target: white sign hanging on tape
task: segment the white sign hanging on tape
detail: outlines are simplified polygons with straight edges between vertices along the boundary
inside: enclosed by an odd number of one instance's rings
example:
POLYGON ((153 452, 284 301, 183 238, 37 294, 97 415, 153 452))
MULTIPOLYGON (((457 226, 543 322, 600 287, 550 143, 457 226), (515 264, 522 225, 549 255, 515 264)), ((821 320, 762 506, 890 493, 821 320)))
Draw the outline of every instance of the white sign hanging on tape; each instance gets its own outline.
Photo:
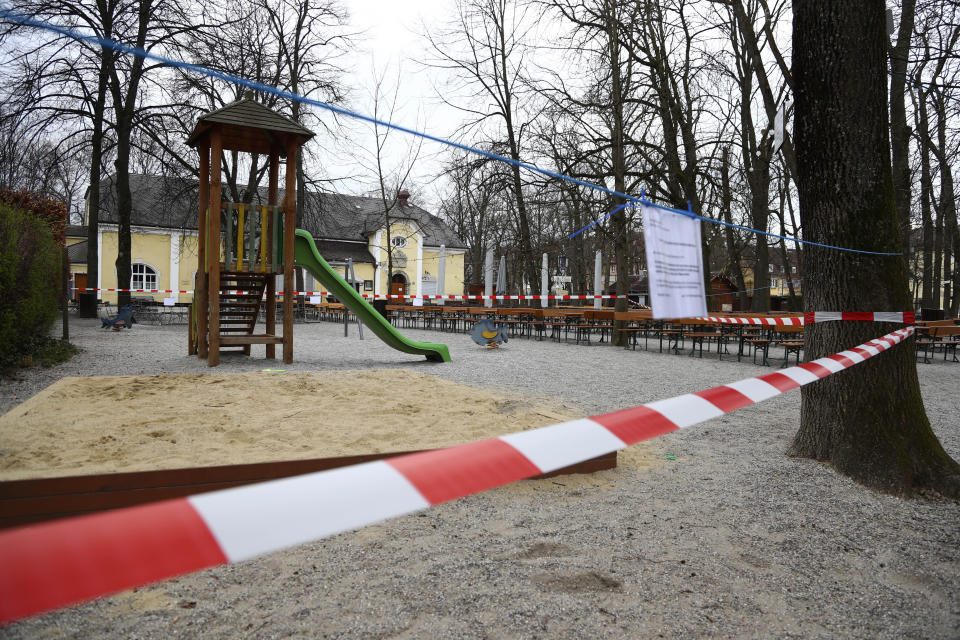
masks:
POLYGON ((707 313, 704 289, 700 223, 698 219, 642 203, 641 208, 643 219, 651 304, 654 318, 697 317, 707 313))

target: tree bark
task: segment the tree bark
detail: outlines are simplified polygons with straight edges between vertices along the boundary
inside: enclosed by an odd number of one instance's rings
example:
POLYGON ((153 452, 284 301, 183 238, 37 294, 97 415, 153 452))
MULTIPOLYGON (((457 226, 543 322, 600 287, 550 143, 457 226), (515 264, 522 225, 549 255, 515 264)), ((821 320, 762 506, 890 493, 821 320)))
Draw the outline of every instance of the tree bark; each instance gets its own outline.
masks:
MULTIPOLYGON (((874 251, 899 251, 903 243, 896 211, 890 156, 886 85, 885 5, 877 0, 850 0, 840 3, 823 0, 797 0, 794 4, 794 68, 799 199, 806 240, 874 251)), ((916 370, 913 339, 886 352, 803 388, 800 427, 789 454, 824 461, 863 485, 892 494, 911 495, 930 490, 960 498, 960 466, 946 454, 930 427, 923 405, 916 370)), ((902 256, 872 256, 805 246, 806 307, 807 311, 905 311, 911 308, 906 263, 902 256)), ((813 324, 807 328, 806 356, 812 360, 846 349, 899 327, 890 323, 833 322, 813 324)))

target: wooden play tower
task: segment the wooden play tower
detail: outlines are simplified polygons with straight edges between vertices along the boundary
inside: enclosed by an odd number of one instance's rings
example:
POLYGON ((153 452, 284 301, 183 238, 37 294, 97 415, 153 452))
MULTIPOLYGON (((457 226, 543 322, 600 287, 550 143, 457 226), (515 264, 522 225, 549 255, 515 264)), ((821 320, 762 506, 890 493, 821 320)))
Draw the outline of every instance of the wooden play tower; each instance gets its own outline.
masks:
POLYGON ((209 366, 218 366, 221 347, 239 347, 249 356, 253 344, 265 344, 266 358, 276 358, 275 345, 283 344, 283 361, 290 364, 293 358, 294 246, 297 157, 301 146, 315 134, 292 120, 256 102, 249 96, 200 117, 187 143, 199 151, 199 194, 198 261, 194 301, 190 319, 189 353, 207 359, 209 366), (266 156, 269 160, 267 206, 223 202, 221 170, 225 150, 266 156), (275 281, 280 272, 283 276, 282 316, 283 331, 281 336, 276 335, 277 295, 275 281), (286 166, 283 203, 278 202, 280 157, 286 157, 286 166), (265 304, 265 333, 254 333, 261 305, 265 304), (226 222, 226 232, 221 243, 222 222, 226 222))

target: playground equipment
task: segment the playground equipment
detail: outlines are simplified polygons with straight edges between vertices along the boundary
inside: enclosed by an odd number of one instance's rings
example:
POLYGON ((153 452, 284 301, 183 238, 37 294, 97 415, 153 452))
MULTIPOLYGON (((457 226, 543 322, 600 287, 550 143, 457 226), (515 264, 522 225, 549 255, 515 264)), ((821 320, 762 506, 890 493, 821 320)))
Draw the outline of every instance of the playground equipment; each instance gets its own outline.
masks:
POLYGON ((440 362, 450 362, 450 357, 447 345, 436 343, 414 341, 405 337, 371 305, 345 280, 330 266, 320 254, 311 235, 307 231, 298 229, 295 232, 295 264, 305 268, 365 324, 379 338, 389 346, 404 353, 425 356, 428 360, 440 362))
POLYGON ((476 323, 471 333, 471 337, 476 343, 489 349, 497 348, 502 344, 508 341, 506 334, 502 326, 496 325, 492 320, 484 318, 476 323))
POLYGON ((132 323, 133 315, 133 309, 132 305, 126 305, 120 309, 116 316, 100 317, 102 324, 102 328, 111 328, 116 331, 126 328, 130 328, 132 323))
POLYGON ((294 265, 308 268, 334 295, 388 345, 403 352, 422 355, 433 361, 450 361, 446 345, 406 340, 321 258, 308 232, 295 230, 296 167, 299 148, 315 134, 290 119, 254 101, 249 93, 246 97, 200 117, 187 143, 197 149, 200 157, 198 255, 195 295, 190 314, 188 354, 207 359, 209 366, 217 366, 222 347, 239 347, 249 356, 253 344, 264 344, 268 360, 276 357, 275 347, 281 344, 284 363, 293 362, 294 265), (221 164, 224 150, 263 155, 268 158, 268 203, 264 207, 222 201, 221 164), (276 276, 283 274, 282 334, 277 335, 276 318, 277 305, 276 276), (284 199, 279 203, 279 158, 286 157, 284 199), (261 306, 264 303, 265 333, 254 333, 261 306))

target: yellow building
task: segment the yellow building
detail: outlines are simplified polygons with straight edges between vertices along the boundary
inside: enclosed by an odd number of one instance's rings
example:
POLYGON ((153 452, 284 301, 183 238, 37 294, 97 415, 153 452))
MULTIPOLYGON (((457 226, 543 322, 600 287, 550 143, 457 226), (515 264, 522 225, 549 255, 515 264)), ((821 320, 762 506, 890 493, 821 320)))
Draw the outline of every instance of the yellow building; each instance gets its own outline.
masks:
MULTIPOLYGON (((346 274, 360 293, 385 295, 392 291, 412 296, 464 294, 464 261, 466 246, 443 221, 409 201, 409 195, 404 190, 386 213, 381 199, 328 193, 306 193, 301 227, 313 235, 319 251, 331 266, 344 273, 349 260, 353 265, 353 275, 346 274), (394 276, 389 277, 386 224, 389 217, 394 276), (445 255, 445 275, 443 284, 438 282, 441 253, 445 255)), ((136 296, 151 296, 158 301, 172 297, 178 302, 192 301, 197 260, 197 182, 156 176, 132 175, 133 209, 131 220, 132 279, 130 283, 118 283, 115 265, 118 249, 118 230, 113 177, 102 181, 98 240, 99 272, 98 283, 86 283, 86 227, 71 227, 68 231, 68 245, 77 245, 71 253, 74 286, 98 287, 100 300, 116 303, 117 293, 107 289, 127 288, 159 291, 154 293, 134 292, 136 296)), ((307 272, 304 276, 304 291, 320 293, 320 288, 307 272)), ((266 194, 257 193, 253 204, 266 200, 266 194)), ((282 290, 282 277, 278 276, 277 291, 282 290)))

